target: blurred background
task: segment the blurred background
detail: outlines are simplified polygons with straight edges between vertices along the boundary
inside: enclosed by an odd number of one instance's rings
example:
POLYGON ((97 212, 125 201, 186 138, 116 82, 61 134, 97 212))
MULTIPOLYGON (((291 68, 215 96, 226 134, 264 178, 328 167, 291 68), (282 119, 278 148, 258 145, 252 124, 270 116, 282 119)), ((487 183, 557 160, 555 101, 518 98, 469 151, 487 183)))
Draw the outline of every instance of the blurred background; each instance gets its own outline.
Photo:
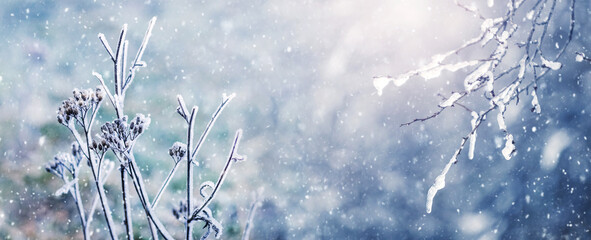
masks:
MULTIPOLYGON (((591 233, 590 162, 591 63, 575 61, 575 50, 590 54, 590 1, 577 1, 575 36, 561 62, 564 68, 546 75, 538 90, 542 114, 529 112, 531 100, 527 96, 506 112, 508 129, 516 138, 517 155, 507 162, 501 154, 504 134, 498 130, 496 120, 486 121, 479 130, 474 160, 468 160, 464 153, 449 172, 446 187, 436 195, 432 214, 425 214, 426 192, 469 130, 471 115, 462 109, 450 109, 433 120, 400 127, 402 123, 437 112, 438 95, 461 89, 466 72, 445 73, 439 78, 427 81, 417 78, 400 87, 388 86, 379 97, 372 83, 372 76, 401 74, 430 62, 430 56, 453 49, 480 33, 481 20, 449 1, 337 1, 154 1, 48 1, 5 0, 0 3, 0 239, 82 239, 75 204, 69 196, 53 196, 63 182, 45 171, 45 164, 59 152, 67 152, 73 139, 67 129, 56 122, 56 112, 62 101, 71 96, 72 88, 93 88, 99 84, 91 74, 93 70, 112 80, 112 64, 96 35, 103 32, 113 47, 123 24, 127 22, 130 51, 134 56, 152 16, 159 17, 143 59, 148 65, 140 70, 126 98, 126 114, 133 116, 138 113, 149 114, 153 121, 135 149, 152 199, 173 164, 167 149, 176 141, 184 141, 187 128, 176 112, 176 94, 183 95, 188 105, 199 105, 196 128, 200 134, 225 92, 238 94, 220 117, 198 157, 200 165, 196 170, 196 184, 218 178, 237 128, 245 129, 239 152, 248 156, 248 161, 235 164, 212 205, 215 217, 225 225, 223 239, 239 238, 246 222, 253 192, 263 187, 262 203, 254 219, 251 239, 397 239, 420 238, 498 239, 583 238, 591 233), (555 161, 550 166, 541 164, 544 157, 555 161)), ((181 167, 156 212, 176 237, 183 237, 184 227, 172 217, 171 208, 185 197, 185 175, 181 167)), ((569 1, 559 1, 554 13, 556 21, 548 26, 549 49, 562 44, 568 32, 569 1)), ((116 223, 122 222, 119 178, 115 172, 106 183, 116 223)), ((490 8, 485 1, 467 1, 488 17, 498 17, 505 13, 506 1, 498 1, 490 8)), ((150 238, 136 195, 134 221, 137 237, 150 238)), ((91 227, 93 238, 103 239, 108 236, 99 210, 91 227)), ((88 175, 81 182, 87 208, 95 187, 88 175)), ((114 119, 113 107, 104 101, 97 124, 114 119)), ((478 48, 463 53, 459 58, 471 58, 487 50, 478 48)), ((519 12, 517 24, 525 23, 525 12, 519 12)), ((478 94, 464 103, 477 105, 478 94)), ((198 225, 196 235, 203 233, 198 225)))

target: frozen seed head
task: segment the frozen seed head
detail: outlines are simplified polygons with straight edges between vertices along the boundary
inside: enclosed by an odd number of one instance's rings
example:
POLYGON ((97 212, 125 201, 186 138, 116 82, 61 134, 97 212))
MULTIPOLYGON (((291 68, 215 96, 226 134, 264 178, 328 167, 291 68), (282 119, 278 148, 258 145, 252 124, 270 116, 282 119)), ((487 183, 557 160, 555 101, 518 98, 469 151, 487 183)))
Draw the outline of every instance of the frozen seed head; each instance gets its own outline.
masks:
MULTIPOLYGON (((130 149, 134 144, 135 140, 143 133, 150 123, 150 118, 145 116, 142 114, 138 114, 135 118, 131 120, 131 123, 127 124, 128 117, 124 115, 121 119, 116 119, 112 122, 106 122, 101 128, 101 134, 98 136, 106 142, 106 146, 118 151, 126 151, 130 149)), ((97 145, 98 148, 98 142, 97 145)))
POLYGON ((85 113, 88 113, 90 109, 95 109, 102 100, 104 96, 103 90, 98 88, 94 91, 91 89, 85 89, 81 90, 76 88, 72 92, 73 96, 66 100, 62 102, 62 105, 58 108, 57 119, 58 123, 65 125, 67 125, 74 119, 78 119, 81 123, 85 113))
POLYGON ((176 163, 177 163, 183 159, 186 155, 187 149, 186 144, 179 142, 175 142, 169 150, 169 154, 175 162, 176 163))
POLYGON ((173 216, 178 220, 184 220, 183 218, 186 214, 188 211, 188 206, 182 201, 181 200, 178 206, 179 207, 173 207, 172 212, 173 216))

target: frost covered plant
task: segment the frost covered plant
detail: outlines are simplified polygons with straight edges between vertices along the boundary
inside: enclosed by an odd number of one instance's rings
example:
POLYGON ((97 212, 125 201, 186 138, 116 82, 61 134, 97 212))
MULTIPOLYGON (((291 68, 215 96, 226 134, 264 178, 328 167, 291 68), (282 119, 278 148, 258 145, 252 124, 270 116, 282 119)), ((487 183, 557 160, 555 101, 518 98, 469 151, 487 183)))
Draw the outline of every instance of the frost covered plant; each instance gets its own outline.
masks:
MULTIPOLYGON (((400 126, 405 126, 435 118, 444 111, 453 107, 459 107, 467 111, 473 117, 470 121, 470 129, 453 154, 428 191, 426 206, 427 213, 431 212, 434 197, 438 191, 445 187, 445 178, 452 165, 456 163, 463 148, 469 142, 468 158, 473 159, 477 130, 490 114, 496 114, 496 120, 500 130, 504 136, 505 143, 501 153, 506 160, 510 160, 516 153, 513 135, 509 132, 505 123, 505 112, 511 103, 517 103, 522 98, 526 98, 531 104, 531 111, 539 115, 542 109, 537 94, 538 83, 548 72, 560 70, 563 65, 558 60, 565 52, 572 39, 575 22, 575 10, 576 0, 559 1, 555 0, 509 0, 503 15, 495 17, 485 17, 476 7, 468 6, 456 1, 457 5, 469 12, 482 21, 480 33, 456 49, 433 56, 431 62, 420 68, 395 76, 378 76, 373 78, 373 83, 380 96, 385 88, 391 81, 395 86, 401 86, 414 77, 420 77, 426 80, 438 78, 444 70, 454 72, 461 70, 469 71, 463 80, 464 88, 452 91, 448 98, 441 94, 443 98, 436 112, 423 118, 417 118, 400 126), (550 24, 559 26, 564 25, 568 26, 568 34, 562 42, 549 42, 548 28, 550 24), (473 58, 453 62, 450 56, 460 54, 468 50, 477 48, 492 50, 473 58), (569 10, 568 23, 561 23, 556 11, 558 6, 569 10), (464 101, 475 96, 488 105, 479 109, 467 106, 471 101, 464 101), (509 50, 512 56, 517 55, 519 60, 514 64, 512 58, 507 58, 509 50), (550 50, 552 46, 555 50, 550 50)), ((576 61, 591 61, 582 53, 577 53, 576 61)))
POLYGON ((64 101, 58 110, 57 121, 70 130, 75 139, 70 153, 59 153, 47 166, 46 170, 61 179, 65 183, 54 195, 70 194, 76 203, 85 239, 90 239, 89 225, 100 202, 111 239, 118 239, 117 231, 120 226, 114 222, 108 199, 119 197, 114 191, 107 195, 104 185, 115 164, 104 157, 111 151, 119 163, 121 183, 121 195, 126 239, 134 239, 131 210, 133 206, 130 200, 129 185, 131 183, 141 205, 153 239, 174 239, 170 233, 155 214, 154 210, 179 166, 183 165, 187 166, 187 193, 185 201, 182 201, 179 208, 173 210, 173 215, 185 225, 185 239, 193 239, 193 225, 199 222, 203 223, 205 230, 201 239, 206 239, 212 232, 217 239, 222 235, 222 225, 214 217, 209 205, 221 186, 232 164, 247 159, 237 153, 238 147, 242 133, 240 129, 236 132, 225 166, 216 182, 206 181, 199 186, 201 201, 194 198, 194 177, 193 167, 198 164, 196 156, 219 115, 235 95, 223 95, 221 104, 213 114, 205 129, 195 144, 194 140, 194 124, 198 108, 194 107, 189 110, 181 96, 177 98, 179 104, 177 111, 188 127, 186 142, 175 142, 169 150, 169 154, 174 162, 174 166, 162 184, 155 198, 150 200, 141 172, 134 154, 134 147, 139 137, 146 131, 150 124, 150 117, 140 113, 131 119, 124 112, 125 94, 133 80, 138 69, 146 65, 142 58, 156 20, 155 16, 151 21, 137 54, 130 67, 126 68, 128 43, 126 39, 127 25, 121 31, 116 51, 112 49, 103 34, 97 35, 105 48, 114 66, 113 92, 110 91, 101 74, 92 72, 102 85, 94 90, 90 89, 82 90, 75 89, 72 97, 64 101), (83 205, 89 201, 83 201, 80 193, 79 179, 83 163, 87 163, 97 190, 88 212, 83 205), (105 96, 115 109, 116 115, 114 120, 105 122, 97 133, 92 131, 98 111, 105 96))

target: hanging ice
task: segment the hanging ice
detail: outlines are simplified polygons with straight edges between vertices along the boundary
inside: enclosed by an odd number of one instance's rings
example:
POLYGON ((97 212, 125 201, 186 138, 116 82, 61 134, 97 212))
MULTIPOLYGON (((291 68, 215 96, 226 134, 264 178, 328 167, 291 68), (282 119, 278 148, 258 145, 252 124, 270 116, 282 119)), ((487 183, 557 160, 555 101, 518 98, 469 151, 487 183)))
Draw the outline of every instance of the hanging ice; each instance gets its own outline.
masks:
POLYGON ((474 151, 476 139, 476 128, 479 117, 478 113, 477 113, 473 111, 471 114, 473 118, 471 121, 472 132, 470 135, 469 151, 468 156, 471 161, 474 157, 474 151))
POLYGON ((391 80, 391 79, 385 76, 377 76, 379 77, 374 77, 373 80, 374 87, 376 88, 378 95, 380 95, 381 96, 383 92, 383 89, 388 85, 391 80))
POLYGON ((533 97, 531 102, 532 106, 532 112, 538 113, 538 115, 541 111, 541 109, 536 92, 536 90, 533 90, 531 93, 531 94, 533 97))
POLYGON ((513 156, 515 151, 515 147, 513 138, 512 134, 507 134, 506 137, 506 141, 504 149, 502 150, 502 154, 506 160, 510 160, 512 156, 513 156))
POLYGON ((456 150, 456 151, 450 160, 446 165, 440 175, 437 176, 433 185, 429 188, 427 198, 426 207, 426 211, 427 213, 431 213, 432 209, 433 200, 437 192, 445 187, 445 181, 446 175, 448 172, 452 164, 455 163, 459 154, 460 150, 456 150))

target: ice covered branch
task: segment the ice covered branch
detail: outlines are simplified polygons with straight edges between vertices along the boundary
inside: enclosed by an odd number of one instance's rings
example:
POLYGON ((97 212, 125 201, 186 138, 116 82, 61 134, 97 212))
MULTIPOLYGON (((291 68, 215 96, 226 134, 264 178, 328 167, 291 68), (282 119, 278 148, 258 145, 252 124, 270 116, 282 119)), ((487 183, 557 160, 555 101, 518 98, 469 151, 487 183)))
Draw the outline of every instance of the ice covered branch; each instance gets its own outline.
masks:
MULTIPOLYGON (((469 72, 463 79, 464 88, 455 90, 438 105, 438 110, 428 116, 412 120, 400 125, 406 126, 438 117, 445 110, 458 105, 471 113, 472 118, 470 122, 471 129, 466 137, 462 138, 460 145, 428 191, 427 204, 427 212, 431 212, 434 195, 445 186, 445 177, 466 143, 470 142, 469 158, 473 159, 476 137, 476 130, 493 110, 498 110, 496 118, 500 130, 505 136, 505 145, 500 154, 509 161, 516 153, 514 140, 505 123, 505 112, 511 103, 519 101, 521 93, 527 92, 531 100, 531 111, 539 114, 542 110, 537 93, 538 82, 550 71, 557 71, 563 67, 559 60, 566 50, 572 40, 575 24, 575 10, 576 0, 565 1, 549 0, 512 0, 507 3, 505 14, 495 17, 487 17, 474 7, 469 7, 457 1, 458 6, 473 14, 482 21, 479 34, 454 50, 432 56, 431 62, 417 69, 394 76, 377 76, 372 79, 378 95, 382 95, 384 90, 391 82, 398 87, 403 86, 410 78, 420 77, 426 80, 438 78, 444 70, 454 72, 463 69, 469 72), (568 26, 568 36, 561 42, 548 43, 549 24, 568 26), (467 59, 461 59, 462 53, 467 49, 480 50, 481 54, 467 59), (567 22, 562 22, 557 11, 559 4, 563 4, 568 15, 567 22), (488 107, 480 108, 468 106, 472 102, 484 101, 488 107), (450 55, 460 55, 460 61, 450 61, 450 55), (519 60, 513 63, 514 59, 507 57, 510 50, 513 56, 517 55, 519 60), (556 50, 552 53, 553 46, 556 50)), ((580 62, 590 60, 582 53, 576 52, 576 60, 580 62)))

